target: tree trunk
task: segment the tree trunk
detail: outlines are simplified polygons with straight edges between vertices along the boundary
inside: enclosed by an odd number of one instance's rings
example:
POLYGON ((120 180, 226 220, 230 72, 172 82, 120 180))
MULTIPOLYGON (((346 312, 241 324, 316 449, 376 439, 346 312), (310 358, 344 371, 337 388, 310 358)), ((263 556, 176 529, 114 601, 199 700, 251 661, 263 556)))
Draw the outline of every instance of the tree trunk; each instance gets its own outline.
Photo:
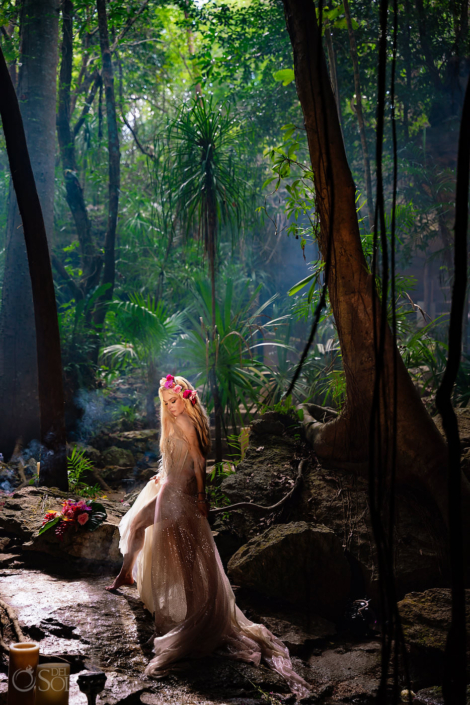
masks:
MULTIPOLYGON (((329 251, 331 257, 327 283, 341 346, 347 387, 347 400, 341 416, 328 424, 313 424, 308 432, 318 455, 331 461, 368 462, 369 428, 376 360, 374 339, 373 292, 374 283, 362 251, 355 204, 355 188, 345 153, 333 94, 329 82, 314 5, 310 0, 284 0, 286 21, 293 48, 296 86, 304 117, 314 177, 318 210, 320 218, 319 248, 324 259, 329 251)), ((446 444, 423 405, 400 356, 397 354, 397 428, 396 433, 397 455, 396 480, 426 489, 433 498, 447 523, 447 457, 446 444)), ((384 399, 390 402, 382 410, 380 427, 383 447, 389 447, 389 456, 377 460, 384 467, 390 461, 393 420, 393 373, 396 351, 390 330, 385 326, 383 391, 384 399)), ((470 483, 463 478, 462 485, 463 512, 467 522, 466 536, 470 536, 470 483)))
POLYGON ((365 183, 369 224, 370 231, 372 232, 374 228, 374 210, 372 190, 371 171, 369 154, 362 107, 362 97, 357 49, 348 0, 343 0, 343 4, 348 28, 350 51, 353 67, 356 96, 355 104, 364 162, 364 177, 365 183))
MULTIPOLYGON (((85 277, 89 277, 96 268, 95 255, 91 232, 91 226, 84 200, 83 191, 78 176, 78 166, 76 162, 74 139, 70 126, 70 97, 72 73, 73 51, 73 15, 74 9, 72 0, 64 0, 63 7, 63 35, 61 52, 62 56, 59 77, 59 95, 57 119, 57 132, 66 190, 66 199, 74 220, 80 244, 83 272, 85 277)), ((96 93, 95 81, 93 86, 96 93)))
POLYGON ((41 439, 45 452, 41 459, 40 483, 49 486, 54 486, 67 492, 68 484, 66 461, 66 444, 60 337, 54 287, 46 231, 27 147, 25 134, 18 102, 3 54, 0 49, 0 110, 13 183, 21 216, 27 252, 34 304, 34 313, 37 335, 36 359, 39 376, 39 397, 41 424, 41 439))
POLYGON ((405 0, 404 6, 405 16, 403 24, 404 24, 404 33, 403 52, 406 77, 406 89, 404 92, 404 102, 403 117, 404 135, 406 143, 410 140, 409 127, 410 104, 411 94, 411 73, 412 69, 411 52, 411 21, 409 0, 405 0))
POLYGON ((462 474, 461 465, 461 453, 458 423, 452 404, 452 395, 461 361, 462 335, 462 321, 466 303, 468 255, 467 245, 470 150, 470 134, 468 128, 470 120, 470 83, 467 83, 460 129, 457 174, 454 238, 454 277, 449 327, 449 343, 447 364, 436 397, 436 405, 440 413, 448 444, 449 471, 448 476, 448 503, 450 556, 452 583, 452 618, 445 649, 445 665, 443 677, 443 694, 446 705, 464 705, 466 701, 466 633, 465 578, 463 563, 463 541, 461 507, 462 474))
POLYGON ((342 135, 344 141, 344 135, 341 108, 339 86, 337 74, 337 69, 336 54, 333 42, 333 31, 328 23, 325 27, 325 39, 328 55, 328 60, 330 71, 330 78, 338 112, 338 116, 342 135))
POLYGON ((97 0, 97 5, 102 63, 102 77, 104 85, 107 122, 109 171, 108 216, 104 248, 104 267, 102 284, 109 287, 100 299, 95 316, 95 323, 102 325, 104 321, 106 309, 104 303, 112 299, 115 279, 115 246, 120 184, 120 151, 115 99, 113 70, 109 42, 106 9, 106 0, 97 0))
MULTIPOLYGON (((15 193, 11 185, 6 238, 6 256, 0 319, 0 449, 6 457, 10 456, 19 438, 25 444, 40 436, 40 422, 35 327, 31 283, 25 244, 15 193)), ((24 0, 21 9, 21 43, 17 94, 20 104, 28 148, 47 235, 50 241, 53 231, 54 173, 55 163, 56 80, 58 47, 58 14, 59 0, 24 0)))

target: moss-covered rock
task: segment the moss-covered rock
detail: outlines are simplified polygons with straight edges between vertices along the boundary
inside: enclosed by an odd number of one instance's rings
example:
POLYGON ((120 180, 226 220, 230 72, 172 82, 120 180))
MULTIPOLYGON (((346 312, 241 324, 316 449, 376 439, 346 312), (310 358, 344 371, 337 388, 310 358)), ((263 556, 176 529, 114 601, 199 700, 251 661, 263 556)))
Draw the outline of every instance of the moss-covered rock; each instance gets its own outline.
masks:
MULTIPOLYGON (((414 678, 418 680, 421 687, 441 684, 446 640, 451 621, 451 593, 450 589, 435 588, 420 592, 412 592, 408 594, 398 604, 404 635, 410 654, 411 664, 414 670, 414 678)), ((470 681, 470 635, 467 631, 467 676, 470 681)), ((470 590, 466 590, 466 620, 470 624, 470 590)))
POLYGON ((121 449, 129 450, 133 453, 139 452, 144 453, 150 450, 158 452, 158 431, 155 429, 143 429, 116 433, 109 433, 103 432, 91 439, 90 444, 101 451, 113 446, 121 449))
POLYGON ((273 526, 241 547, 230 560, 228 566, 229 575, 239 585, 252 588, 264 594, 280 598, 295 604, 304 604, 312 611, 329 619, 337 619, 344 609, 349 592, 351 575, 349 565, 339 540, 327 526, 310 524, 301 521, 273 526))
POLYGON ((104 451, 102 455, 105 466, 134 467, 135 463, 134 457, 131 451, 126 449, 112 446, 104 451))
MULTIPOLYGON (((288 492, 294 483, 301 457, 308 458, 299 500, 291 506, 289 517, 259 515, 247 509, 234 510, 224 524, 223 531, 245 543, 258 535, 275 521, 303 521, 327 526, 338 536, 343 546, 359 564, 360 577, 355 593, 378 598, 378 574, 375 542, 371 526, 368 505, 368 479, 354 470, 327 469, 309 456, 309 448, 298 439, 299 427, 293 419, 279 414, 270 414, 255 422, 250 431, 248 447, 243 461, 237 465, 236 471, 222 482, 221 488, 232 503, 247 501, 266 506, 274 504, 288 492)), ((396 496, 395 553, 395 571, 397 590, 400 597, 413 590, 423 590, 430 586, 448 587, 449 583, 448 556, 445 527, 424 494, 414 488, 397 487, 396 496)), ((236 540, 231 543, 236 549, 236 540)))
MULTIPOLYGON (((414 705, 444 705, 444 699, 442 693, 442 688, 439 686, 428 687, 417 692, 413 700, 414 705)), ((467 686, 467 693, 466 704, 470 705, 470 686, 467 686)))

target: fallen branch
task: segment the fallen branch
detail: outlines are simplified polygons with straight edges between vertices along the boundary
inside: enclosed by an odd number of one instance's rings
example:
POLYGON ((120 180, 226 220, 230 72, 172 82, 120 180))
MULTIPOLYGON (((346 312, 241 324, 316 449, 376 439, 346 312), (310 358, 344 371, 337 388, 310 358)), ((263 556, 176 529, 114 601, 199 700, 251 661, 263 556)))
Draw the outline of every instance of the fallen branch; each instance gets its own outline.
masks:
MULTIPOLYGON (((5 611, 13 627, 19 642, 23 642, 27 640, 23 633, 19 624, 17 615, 14 609, 4 601, 0 599, 0 608, 5 611)), ((9 651, 9 646, 5 642, 1 636, 0 639, 0 646, 7 654, 9 651)))
POLYGON ((212 515, 229 511, 241 508, 247 508, 254 509, 255 511, 268 513, 277 509, 286 503, 289 498, 291 498, 299 487, 303 479, 303 473, 308 460, 304 458, 300 461, 297 474, 293 488, 289 491, 287 495, 275 504, 267 507, 265 506, 255 504, 251 502, 242 502, 224 507, 214 508, 209 510, 212 515))

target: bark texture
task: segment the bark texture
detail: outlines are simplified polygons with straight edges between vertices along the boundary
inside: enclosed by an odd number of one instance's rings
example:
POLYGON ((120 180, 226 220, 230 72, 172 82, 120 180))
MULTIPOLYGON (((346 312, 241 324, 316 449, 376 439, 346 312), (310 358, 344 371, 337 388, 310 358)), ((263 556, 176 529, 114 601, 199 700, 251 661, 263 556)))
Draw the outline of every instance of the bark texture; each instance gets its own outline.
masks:
MULTIPOLYGON (((31 283, 23 231, 14 189, 10 188, 6 246, 6 257, 0 317, 0 416, 0 451, 8 458, 13 451, 17 440, 21 438, 24 445, 40 435, 40 424, 35 327, 31 283)), ((58 46, 59 0, 24 0, 21 9, 21 42, 17 92, 33 171, 47 235, 50 241, 53 233, 54 169, 55 151, 56 81, 58 46)))
MULTIPOLYGON (((109 167, 108 217, 104 248, 104 267, 102 283, 109 286, 104 295, 104 300, 112 299, 115 277, 115 243, 119 201, 120 179, 120 151, 115 98, 113 69, 109 41, 106 10, 106 0, 97 0, 97 5, 102 65, 102 78, 104 86, 107 122, 109 167)), ((105 306, 99 306, 96 312, 95 321, 99 324, 103 323, 105 315, 105 306)))
MULTIPOLYGON (((71 131, 70 122, 71 87, 73 52, 73 15, 74 9, 72 0, 64 0, 63 7, 63 33, 61 53, 62 54, 59 79, 59 95, 57 119, 57 132, 66 189, 66 198, 75 223, 80 245, 83 270, 85 278, 90 277, 96 268, 95 255, 95 250, 92 239, 91 226, 85 204, 83 192, 78 176, 78 167, 75 155, 75 132, 71 131)), ((92 100, 97 88, 95 80, 92 86, 92 100)), ((86 115, 82 115, 79 121, 84 121, 86 115)), ((83 291, 79 298, 83 298, 83 291)))
MULTIPOLYGON (((312 425, 310 435, 319 456, 336 462, 368 462, 369 425, 376 364, 373 325, 373 280, 362 251, 355 205, 355 187, 347 161, 334 98, 329 82, 314 5, 311 0, 284 0, 286 21, 293 48, 297 92, 302 106, 315 182, 317 205, 320 217, 319 247, 324 259, 329 251, 331 259, 327 284, 340 340, 347 385, 347 400, 342 415, 330 423, 312 425)), ((447 452, 445 442, 425 409, 399 354, 397 360, 398 413, 396 439, 397 443, 397 481, 425 488, 433 498, 447 524, 447 452)), ((383 447, 388 448, 388 455, 377 460, 385 470, 392 451, 391 432, 393 425, 393 363, 396 352, 389 327, 385 326, 383 403, 380 421, 383 447)), ((470 484, 463 479, 462 499, 465 515, 470 516, 470 484)))
POLYGON ((30 160, 19 106, 4 57, 0 50, 0 111, 14 188, 22 221, 32 287, 37 344, 36 355, 39 378, 39 395, 41 426, 41 440, 44 450, 41 460, 40 483, 48 486, 54 486, 66 491, 68 487, 66 460, 66 443, 60 338, 52 270, 45 226, 30 160))

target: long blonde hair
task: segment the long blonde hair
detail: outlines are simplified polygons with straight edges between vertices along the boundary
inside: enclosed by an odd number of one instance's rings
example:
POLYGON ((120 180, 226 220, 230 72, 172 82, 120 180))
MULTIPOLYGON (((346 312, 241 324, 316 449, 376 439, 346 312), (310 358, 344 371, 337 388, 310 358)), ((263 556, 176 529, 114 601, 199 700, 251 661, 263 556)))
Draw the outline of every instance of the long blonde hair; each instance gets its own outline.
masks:
MULTIPOLYGON (((197 434, 201 451, 206 458, 211 448, 210 431, 209 422, 206 410, 200 402, 198 394, 194 406, 189 398, 185 399, 180 391, 181 397, 185 404, 187 414, 191 417, 197 434)), ((161 430, 160 445, 160 449, 163 453, 165 440, 171 432, 171 425, 175 423, 175 419, 170 413, 164 403, 162 393, 162 391, 166 388, 162 385, 159 389, 161 430)), ((195 389, 190 382, 183 377, 179 376, 174 377, 175 384, 182 386, 182 391, 195 389)), ((171 388, 166 391, 172 391, 171 388)))

